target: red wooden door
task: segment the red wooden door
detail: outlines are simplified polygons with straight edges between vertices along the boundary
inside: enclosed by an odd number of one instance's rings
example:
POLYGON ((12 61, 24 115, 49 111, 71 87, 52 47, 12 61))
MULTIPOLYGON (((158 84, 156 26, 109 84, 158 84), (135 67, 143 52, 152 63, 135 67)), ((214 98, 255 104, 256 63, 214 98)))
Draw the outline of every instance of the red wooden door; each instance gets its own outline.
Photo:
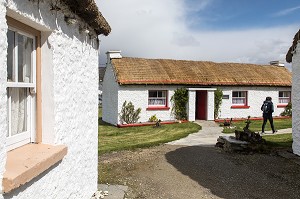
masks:
POLYGON ((196 119, 203 120, 207 120, 207 91, 197 91, 196 98, 196 119))

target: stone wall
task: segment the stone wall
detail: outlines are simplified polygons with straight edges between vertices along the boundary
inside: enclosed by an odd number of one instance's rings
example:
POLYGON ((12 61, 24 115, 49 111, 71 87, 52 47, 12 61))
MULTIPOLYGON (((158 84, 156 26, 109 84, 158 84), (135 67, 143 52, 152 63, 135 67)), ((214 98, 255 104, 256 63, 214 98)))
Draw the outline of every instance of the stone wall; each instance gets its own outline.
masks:
POLYGON ((300 63, 300 48, 299 44, 298 44, 292 59, 292 69, 293 73, 292 80, 293 83, 292 88, 293 95, 292 96, 293 114, 292 116, 293 136, 293 143, 292 148, 293 146, 293 152, 298 155, 300 155, 300 116, 299 118, 300 112, 300 63))
MULTIPOLYGON (((33 1, 13 0, 9 0, 7 6, 7 15, 20 21, 36 29, 41 31, 42 39, 42 99, 43 119, 42 123, 43 133, 43 143, 54 144, 52 145, 62 144, 68 146, 68 153, 61 162, 57 164, 33 180, 8 194, 0 195, 0 198, 50 198, 90 198, 97 188, 98 139, 98 42, 84 33, 79 33, 79 28, 84 22, 80 20, 77 24, 67 25, 64 19, 64 15, 61 11, 55 12, 50 11, 50 0, 37 2, 33 1)), ((0 42, 1 46, 0 53, 0 109, 1 113, 0 118, 0 184, 2 181, 2 177, 6 155, 5 142, 7 117, 6 112, 6 90, 5 86, 6 78, 6 33, 7 29, 5 16, 6 10, 6 1, 0 0, 0 25, 1 33, 0 42)), ((63 12, 68 12, 65 8, 63 12)))
POLYGON ((272 98, 272 99, 274 106, 274 111, 273 116, 279 116, 284 110, 283 106, 282 108, 277 107, 278 103, 278 91, 291 91, 291 87, 221 87, 219 88, 223 91, 223 95, 229 95, 229 99, 224 99, 222 100, 221 111, 219 115, 219 118, 242 118, 240 117, 247 118, 248 116, 255 117, 262 117, 262 112, 260 109, 263 102, 267 96, 273 97, 272 98), (231 108, 232 104, 232 91, 248 91, 248 104, 249 108, 241 108, 243 109, 237 108, 238 109, 231 108))
POLYGON ((103 121, 104 121, 111 124, 116 125, 118 124, 118 97, 118 92, 119 86, 117 82, 116 81, 114 74, 113 69, 110 63, 108 63, 106 69, 103 81, 102 105, 102 117, 103 121))

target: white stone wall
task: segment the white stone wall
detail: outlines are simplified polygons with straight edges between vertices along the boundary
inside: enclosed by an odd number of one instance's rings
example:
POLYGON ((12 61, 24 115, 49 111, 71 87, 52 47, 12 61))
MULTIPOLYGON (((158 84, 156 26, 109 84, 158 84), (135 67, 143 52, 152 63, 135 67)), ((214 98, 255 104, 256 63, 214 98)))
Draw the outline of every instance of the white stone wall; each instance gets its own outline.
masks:
POLYGON ((214 120, 214 92, 213 90, 209 90, 207 94, 208 96, 207 107, 208 105, 207 116, 207 120, 214 120))
POLYGON ((139 108, 143 109, 141 111, 139 122, 147 122, 151 116, 156 115, 157 118, 163 121, 168 120, 174 120, 175 118, 171 110, 172 109, 171 98, 173 96, 176 89, 182 87, 172 86, 161 86, 141 85, 143 86, 135 85, 131 85, 125 86, 126 85, 119 87, 118 108, 118 113, 120 113, 122 108, 122 106, 125 100, 128 102, 131 101, 136 109, 139 108), (168 92, 168 104, 169 110, 147 110, 148 106, 148 91, 150 90, 167 90, 168 92))
POLYGON ((293 152, 298 155, 300 155, 300 47, 298 43, 295 53, 293 54, 292 65, 292 70, 293 74, 292 79, 293 84, 292 87, 292 102, 293 108, 292 123, 293 131, 292 129, 293 135, 293 143, 292 148, 293 146, 293 152))
MULTIPOLYGON (((79 33, 79 24, 67 25, 64 20, 64 16, 60 11, 52 13, 49 5, 50 1, 40 1, 39 5, 31 1, 15 0, 8 0, 8 15, 42 31, 42 89, 43 127, 43 142, 53 144, 65 144, 68 148, 68 153, 62 161, 30 182, 24 185, 10 193, 3 196, 0 193, 0 198, 41 198, 45 199, 62 198, 90 198, 97 188, 98 142, 98 61, 97 41, 91 39, 83 33, 79 33)), ((6 151, 4 144, 6 133, 6 90, 5 86, 6 78, 6 36, 5 1, 1 0, 0 7, 0 47, 0 109, 1 113, 0 116, 0 184, 2 181, 2 176, 4 172, 4 166, 6 155, 6 151)))
POLYGON ((195 112, 196 108, 196 91, 194 90, 189 90, 188 95, 189 93, 189 100, 187 108, 188 112, 188 120, 191 121, 195 121, 196 116, 195 112))
MULTIPOLYGON (((2 192, 2 182, 3 174, 5 170, 6 154, 5 142, 6 138, 7 126, 7 110, 6 106, 7 102, 6 89, 6 80, 7 76, 6 67, 7 63, 6 59, 7 53, 7 38, 6 34, 7 30, 7 24, 5 23, 6 7, 6 1, 4 0, 0 0, 0 113, 1 111, 0 118, 0 193, 2 192)), ((4 198, 0 194, 0 199, 4 198)))
POLYGON ((118 123, 118 92, 119 86, 115 78, 112 66, 108 62, 104 77, 103 83, 102 104, 102 120, 106 122, 115 125, 119 124, 118 123))
POLYGON ((254 117, 262 117, 262 112, 260 109, 263 102, 267 96, 268 96, 272 97, 272 101, 274 105, 274 111, 273 116, 279 116, 284 110, 284 108, 279 108, 277 107, 278 103, 278 92, 281 91, 291 91, 291 87, 221 87, 219 88, 223 90, 223 95, 229 95, 229 99, 224 99, 222 100, 221 111, 219 115, 219 118, 245 118, 249 116, 254 117), (234 104, 232 104, 232 91, 248 91, 248 104, 249 108, 243 109, 235 109, 230 107, 234 104))
MULTIPOLYGON (((174 120, 174 116, 171 111, 172 105, 170 100, 175 91, 175 90, 181 86, 156 85, 158 86, 144 85, 124 85, 120 86, 116 83, 112 69, 109 66, 109 70, 105 76, 104 84, 106 83, 103 100, 103 120, 114 125, 120 124, 119 115, 123 104, 126 99, 127 102, 131 101, 135 107, 135 109, 140 108, 142 109, 139 122, 147 122, 152 115, 156 115, 160 120, 174 120), (168 90, 168 102, 169 110, 147 110, 148 106, 148 90, 168 90)), ((291 87, 219 87, 223 90, 223 95, 229 95, 229 99, 223 99, 219 115, 219 119, 226 118, 245 118, 249 116, 254 117, 262 117, 262 112, 260 109, 263 102, 267 96, 273 97, 274 111, 273 116, 279 116, 284 111, 284 107, 277 107, 278 103, 279 91, 291 91, 291 87), (248 91, 248 104, 249 108, 231 108, 232 104, 232 91, 248 91)), ((197 90, 206 90, 203 88, 189 88, 189 101, 187 105, 188 117, 188 121, 195 121, 196 99, 196 94, 197 90)), ((214 89, 207 89, 207 120, 214 120, 214 89)))

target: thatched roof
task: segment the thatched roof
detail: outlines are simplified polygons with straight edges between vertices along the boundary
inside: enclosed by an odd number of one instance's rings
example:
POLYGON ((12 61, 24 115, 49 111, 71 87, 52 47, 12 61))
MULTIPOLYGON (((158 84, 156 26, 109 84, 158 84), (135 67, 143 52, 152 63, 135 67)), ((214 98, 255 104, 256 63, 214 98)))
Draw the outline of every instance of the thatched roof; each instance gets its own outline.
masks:
POLYGON ((205 61, 189 61, 179 60, 157 59, 129 58, 124 57, 120 59, 112 59, 113 68, 114 70, 119 84, 168 84, 185 85, 218 86, 222 85, 241 86, 291 86, 292 82, 291 77, 291 72, 284 67, 268 65, 242 64, 240 63, 217 63, 205 61))
POLYGON ((111 32, 111 28, 110 26, 99 10, 94 0, 62 0, 70 9, 73 12, 85 21, 90 27, 94 29, 97 35, 98 35, 102 34, 106 36, 111 32))
POLYGON ((292 45, 289 49, 286 55, 286 61, 289 63, 293 62, 292 61, 293 54, 292 53, 295 49, 300 38, 300 29, 295 35, 293 39, 293 41, 292 45))

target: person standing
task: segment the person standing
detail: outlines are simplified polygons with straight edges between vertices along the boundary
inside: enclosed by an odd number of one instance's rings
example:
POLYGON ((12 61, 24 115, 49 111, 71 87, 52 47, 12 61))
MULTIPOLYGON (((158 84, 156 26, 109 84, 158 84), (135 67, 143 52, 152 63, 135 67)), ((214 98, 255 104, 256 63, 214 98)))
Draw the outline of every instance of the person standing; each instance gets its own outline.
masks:
POLYGON ((272 100, 272 98, 270 97, 266 97, 266 99, 263 103, 261 107, 261 109, 263 112, 263 119, 262 130, 262 134, 264 134, 265 124, 266 126, 267 120, 269 120, 272 130, 273 135, 276 131, 274 127, 273 121, 273 117, 272 114, 274 111, 274 106, 272 100))

